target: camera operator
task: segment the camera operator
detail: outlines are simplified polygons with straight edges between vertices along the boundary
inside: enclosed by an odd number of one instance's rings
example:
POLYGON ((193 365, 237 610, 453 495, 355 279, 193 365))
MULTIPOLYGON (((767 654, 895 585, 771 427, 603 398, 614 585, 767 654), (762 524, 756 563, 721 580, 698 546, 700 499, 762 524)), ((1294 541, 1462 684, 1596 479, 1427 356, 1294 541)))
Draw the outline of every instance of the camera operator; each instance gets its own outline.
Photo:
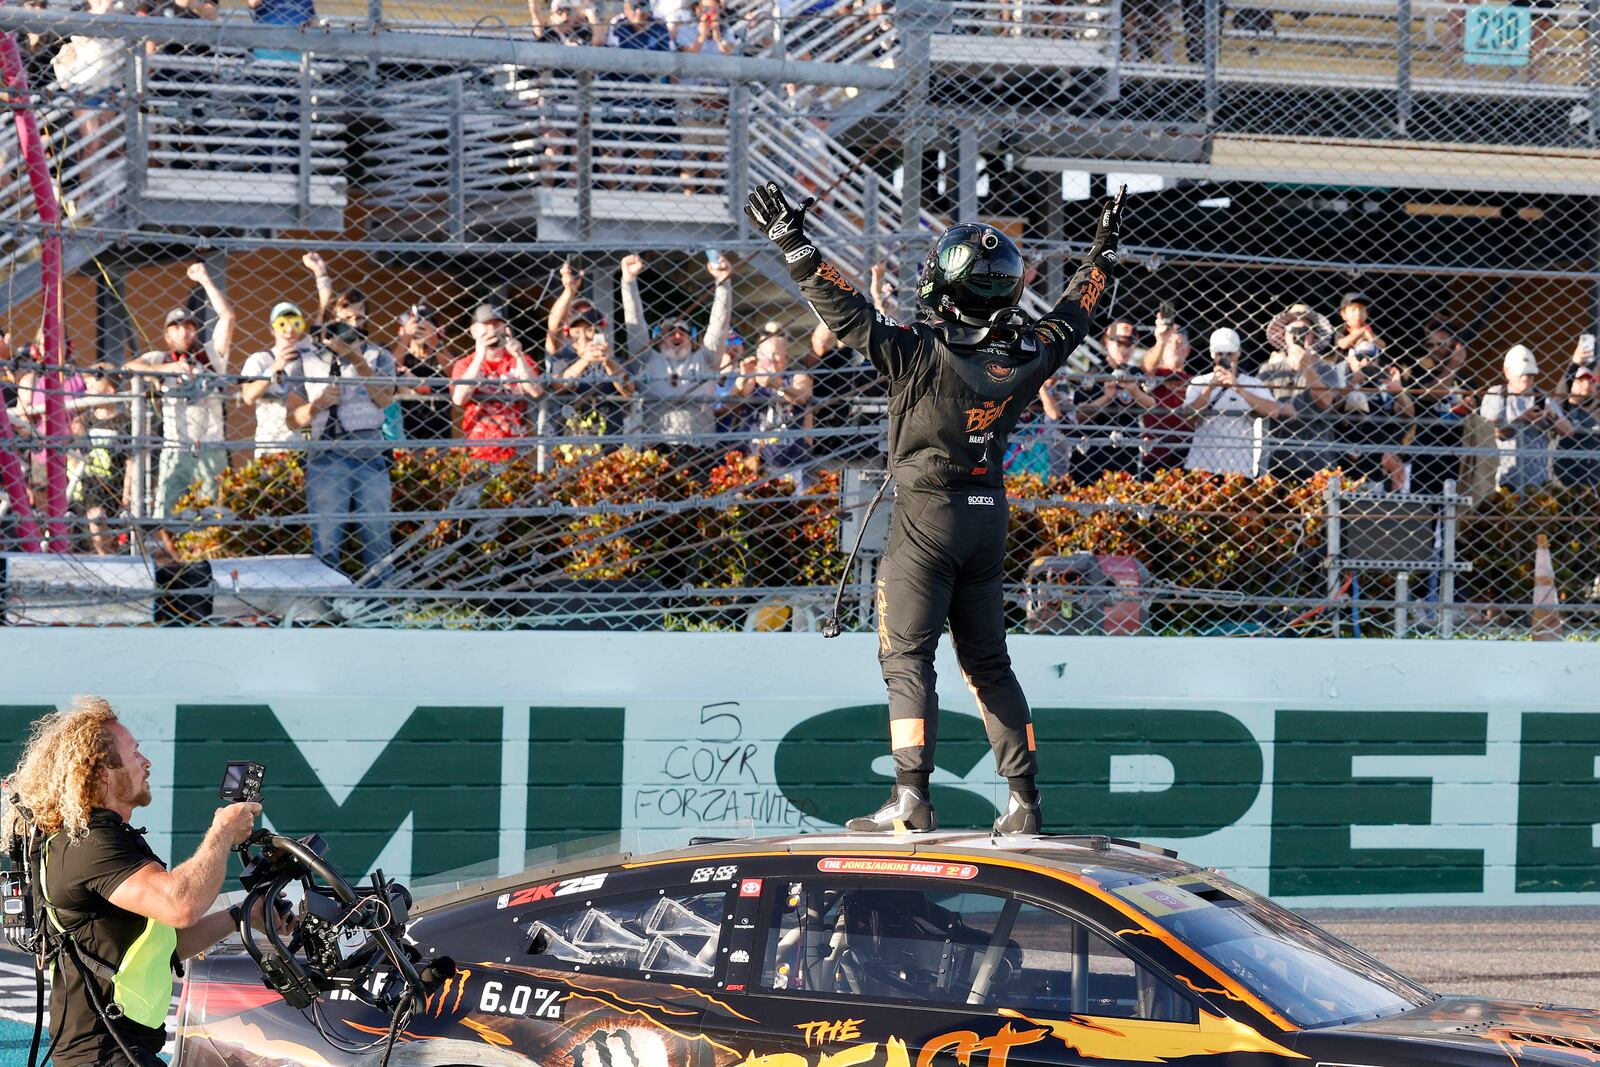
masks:
POLYGON ((150 762, 106 699, 86 696, 36 722, 10 784, 43 836, 33 852, 33 890, 41 921, 56 946, 50 1006, 51 1062, 58 1067, 132 1063, 141 1067, 160 1066, 175 964, 208 948, 236 928, 239 916, 234 909, 206 914, 222 889, 229 851, 249 837, 262 806, 252 802, 220 807, 194 856, 170 871, 154 853, 141 830, 128 825, 135 809, 150 804, 150 762))
POLYGON ((348 523, 360 534, 364 572, 368 578, 383 576, 392 544, 387 515, 392 506, 388 446, 383 434, 384 408, 393 400, 395 367, 392 354, 377 346, 363 344, 357 328, 343 321, 318 328, 317 344, 299 360, 302 378, 290 389, 289 424, 312 429, 306 467, 307 510, 311 513, 313 553, 328 567, 339 569, 343 530, 348 523))
POLYGON ((1190 380, 1185 395, 1185 408, 1193 412, 1198 420, 1184 468, 1219 474, 1238 473, 1253 478, 1262 474, 1262 436, 1260 420, 1293 417, 1294 405, 1278 401, 1257 377, 1239 372, 1241 342, 1236 330, 1221 327, 1210 334, 1209 347, 1213 369, 1190 380))
POLYGON ((1074 478, 1082 485, 1092 484, 1108 471, 1139 474, 1143 414, 1157 406, 1157 401, 1151 396, 1143 375, 1135 325, 1131 320, 1123 318, 1110 323, 1102 338, 1106 355, 1105 370, 1085 385, 1076 399, 1077 415, 1085 437, 1083 462, 1074 467, 1074 478))

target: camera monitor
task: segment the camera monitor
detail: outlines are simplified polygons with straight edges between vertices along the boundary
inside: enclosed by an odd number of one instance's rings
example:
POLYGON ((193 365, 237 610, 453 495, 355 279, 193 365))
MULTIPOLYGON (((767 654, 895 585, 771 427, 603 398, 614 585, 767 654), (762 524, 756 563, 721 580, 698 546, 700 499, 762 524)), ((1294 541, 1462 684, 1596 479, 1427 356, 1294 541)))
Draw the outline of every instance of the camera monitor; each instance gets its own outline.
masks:
POLYGON ((262 787, 265 771, 264 765, 248 761, 234 761, 227 764, 219 792, 220 799, 230 803, 243 802, 260 802, 262 798, 262 787))

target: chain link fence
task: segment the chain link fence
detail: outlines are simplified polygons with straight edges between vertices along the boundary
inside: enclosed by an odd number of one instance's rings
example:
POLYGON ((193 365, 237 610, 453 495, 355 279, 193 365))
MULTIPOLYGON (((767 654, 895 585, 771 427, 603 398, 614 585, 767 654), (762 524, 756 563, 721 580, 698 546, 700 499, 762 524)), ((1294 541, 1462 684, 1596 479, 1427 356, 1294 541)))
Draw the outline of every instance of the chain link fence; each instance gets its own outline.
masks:
POLYGON ((1600 293, 1600 13, 1594 0, 1499 5, 1417 0, 1081 0, 659 0, 614 9, 603 1, 224 5, 201 0, 123 7, 90 0, 90 10, 0 7, 20 46, 7 92, 19 128, 0 137, 0 257, 6 273, 0 484, 4 617, 12 623, 811 629, 828 614, 842 580, 845 625, 870 628, 870 583, 888 509, 861 522, 883 466, 889 396, 873 368, 821 327, 739 209, 753 181, 817 197, 812 227, 827 256, 890 316, 912 318, 916 269, 934 232, 976 216, 1012 232, 1032 268, 1027 311, 1047 311, 1086 246, 1099 196, 1129 184, 1124 268, 1104 327, 1039 395, 1009 449, 1011 617, 1019 633, 1584 637, 1600 601, 1600 401, 1590 372, 1600 293))

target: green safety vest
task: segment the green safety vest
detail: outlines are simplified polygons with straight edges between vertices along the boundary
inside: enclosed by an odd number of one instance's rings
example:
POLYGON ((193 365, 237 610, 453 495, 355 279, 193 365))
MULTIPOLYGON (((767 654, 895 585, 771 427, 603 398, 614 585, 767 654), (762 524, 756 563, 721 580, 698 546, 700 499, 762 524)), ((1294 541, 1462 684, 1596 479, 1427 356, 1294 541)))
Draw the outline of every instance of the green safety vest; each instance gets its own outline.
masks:
POLYGON ((173 975, 171 963, 177 944, 177 931, 172 927, 149 917, 142 932, 124 952, 120 965, 114 968, 77 944, 74 933, 61 922, 50 900, 48 886, 48 849, 57 835, 52 833, 46 840, 41 853, 40 884, 47 914, 52 924, 61 935, 72 941, 77 954, 87 969, 112 984, 114 1004, 123 1017, 155 1030, 164 1026, 173 991, 173 975))

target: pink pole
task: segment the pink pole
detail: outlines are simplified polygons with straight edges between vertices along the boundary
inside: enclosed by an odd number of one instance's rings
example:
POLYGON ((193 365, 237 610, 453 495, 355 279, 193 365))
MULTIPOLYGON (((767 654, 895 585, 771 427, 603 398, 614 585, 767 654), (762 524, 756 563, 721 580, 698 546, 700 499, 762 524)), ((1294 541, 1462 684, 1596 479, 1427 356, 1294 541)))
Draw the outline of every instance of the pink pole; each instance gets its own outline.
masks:
POLYGON ((0 33, 0 70, 12 98, 19 145, 25 160, 36 209, 44 228, 40 247, 45 362, 50 372, 43 377, 47 479, 46 509, 51 550, 68 552, 66 449, 71 433, 65 405, 65 348, 60 314, 62 291, 60 212, 51 178, 45 145, 41 138, 22 59, 14 36, 0 33))

